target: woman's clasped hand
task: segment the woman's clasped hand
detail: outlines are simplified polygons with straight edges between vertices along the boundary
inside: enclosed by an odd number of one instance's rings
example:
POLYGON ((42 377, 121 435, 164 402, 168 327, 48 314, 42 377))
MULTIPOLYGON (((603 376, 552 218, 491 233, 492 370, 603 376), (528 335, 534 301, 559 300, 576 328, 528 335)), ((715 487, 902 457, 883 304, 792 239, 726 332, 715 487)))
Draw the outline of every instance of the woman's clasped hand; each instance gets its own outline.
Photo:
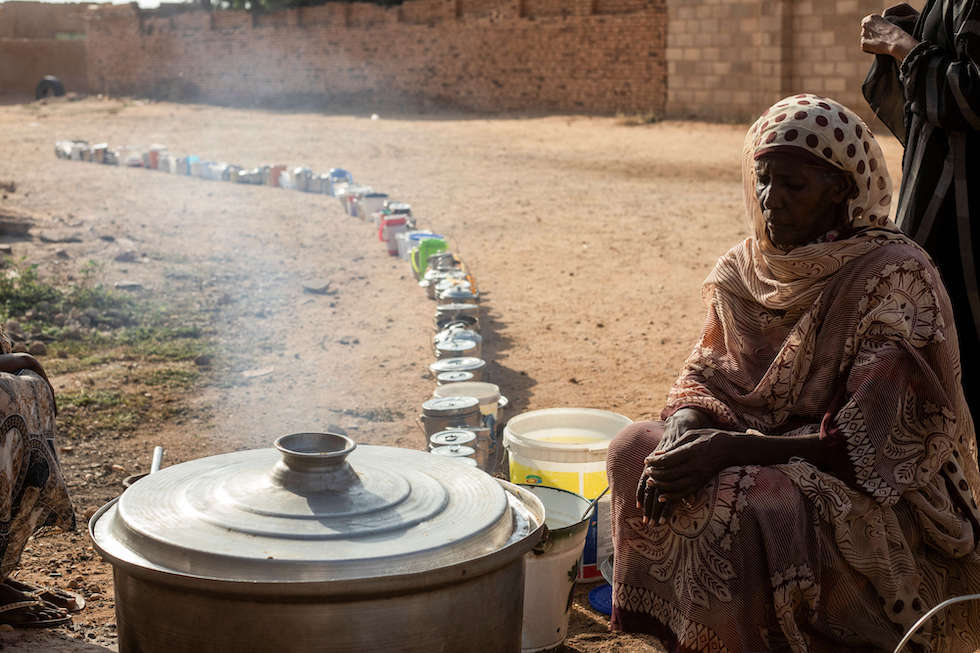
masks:
POLYGON ((738 464, 736 457, 739 433, 712 428, 695 428, 681 435, 671 449, 656 451, 645 459, 644 468, 637 490, 637 507, 643 510, 644 521, 662 523, 669 516, 672 502, 687 502, 689 496, 697 492, 724 468, 738 464))

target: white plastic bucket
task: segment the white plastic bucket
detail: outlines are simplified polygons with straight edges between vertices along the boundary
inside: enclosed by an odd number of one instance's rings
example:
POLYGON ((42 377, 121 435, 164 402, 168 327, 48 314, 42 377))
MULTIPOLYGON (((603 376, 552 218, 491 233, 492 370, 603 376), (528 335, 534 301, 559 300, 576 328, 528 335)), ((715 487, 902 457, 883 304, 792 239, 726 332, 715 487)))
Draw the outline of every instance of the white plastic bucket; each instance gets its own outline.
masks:
POLYGON ((525 555, 525 582, 522 639, 522 652, 527 653, 555 649, 564 641, 567 632, 569 615, 577 570, 586 539, 590 518, 581 519, 590 502, 577 494, 565 490, 543 486, 521 485, 540 499, 545 507, 545 535, 536 547, 525 555))
MULTIPOLYGON (((503 443, 509 454, 509 469, 511 483, 550 486, 574 492, 590 500, 599 495, 608 485, 605 462, 609 441, 621 430, 633 422, 629 418, 613 412, 586 408, 553 408, 523 413, 510 419, 504 429, 503 443)), ((610 553, 611 539, 606 532, 599 538, 598 522, 608 528, 608 515, 597 515, 597 510, 593 515, 583 555, 579 581, 596 581, 602 579, 597 562, 610 553), (604 545, 600 551, 599 542, 604 545)), ((608 508, 608 502, 600 502, 599 509, 608 508)))
POLYGON ((360 213, 360 217, 364 220, 371 221, 374 213, 381 211, 388 196, 386 193, 372 192, 366 194, 360 198, 358 205, 358 209, 360 213))

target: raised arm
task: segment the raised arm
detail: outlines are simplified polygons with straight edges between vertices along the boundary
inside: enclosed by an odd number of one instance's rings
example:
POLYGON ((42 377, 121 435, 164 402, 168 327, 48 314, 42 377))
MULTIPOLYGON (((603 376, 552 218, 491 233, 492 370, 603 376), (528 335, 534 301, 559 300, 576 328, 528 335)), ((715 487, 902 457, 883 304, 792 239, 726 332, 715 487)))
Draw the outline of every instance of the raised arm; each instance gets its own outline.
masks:
POLYGON ((862 48, 867 52, 890 55, 898 62, 906 99, 912 111, 922 116, 930 123, 949 130, 980 130, 980 30, 980 3, 969 3, 968 14, 958 21, 959 26, 954 36, 954 51, 950 52, 929 41, 920 42, 904 31, 879 15, 867 16, 862 23, 862 48))

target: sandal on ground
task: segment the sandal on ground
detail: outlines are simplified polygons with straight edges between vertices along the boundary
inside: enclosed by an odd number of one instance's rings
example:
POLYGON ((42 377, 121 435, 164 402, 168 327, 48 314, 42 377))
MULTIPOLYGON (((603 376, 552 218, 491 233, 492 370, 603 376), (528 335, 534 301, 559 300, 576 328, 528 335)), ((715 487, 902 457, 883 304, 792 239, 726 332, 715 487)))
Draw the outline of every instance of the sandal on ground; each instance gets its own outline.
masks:
POLYGON ((8 625, 17 628, 46 628, 60 626, 71 622, 71 617, 66 611, 54 605, 35 598, 28 600, 11 602, 0 606, 0 624, 8 625))
POLYGON ((34 597, 71 613, 81 611, 86 605, 85 600, 78 594, 57 588, 48 588, 23 581, 19 581, 12 578, 8 578, 1 582, 7 586, 30 597, 34 597))

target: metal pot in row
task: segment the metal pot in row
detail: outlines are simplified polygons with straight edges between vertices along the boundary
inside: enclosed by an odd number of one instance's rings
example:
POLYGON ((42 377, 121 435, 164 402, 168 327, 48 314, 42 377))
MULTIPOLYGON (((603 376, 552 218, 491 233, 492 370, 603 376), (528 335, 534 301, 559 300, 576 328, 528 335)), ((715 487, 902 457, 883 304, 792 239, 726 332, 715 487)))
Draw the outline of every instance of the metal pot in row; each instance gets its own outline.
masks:
POLYGON ((357 651, 378 650, 463 652, 472 650, 515 651, 520 650, 524 554, 538 542, 544 525, 544 505, 529 492, 447 458, 405 449, 357 445, 345 435, 303 432, 277 439, 275 448, 236 452, 182 463, 144 477, 93 516, 88 527, 98 552, 113 566, 120 653, 198 653, 224 651, 357 651), (478 619, 451 617, 478 614, 478 619))
POLYGON ((436 376, 450 372, 468 372, 474 375, 472 381, 480 381, 484 379, 484 373, 486 366, 486 362, 480 358, 472 357, 452 357, 437 360, 429 366, 430 371, 436 376))

